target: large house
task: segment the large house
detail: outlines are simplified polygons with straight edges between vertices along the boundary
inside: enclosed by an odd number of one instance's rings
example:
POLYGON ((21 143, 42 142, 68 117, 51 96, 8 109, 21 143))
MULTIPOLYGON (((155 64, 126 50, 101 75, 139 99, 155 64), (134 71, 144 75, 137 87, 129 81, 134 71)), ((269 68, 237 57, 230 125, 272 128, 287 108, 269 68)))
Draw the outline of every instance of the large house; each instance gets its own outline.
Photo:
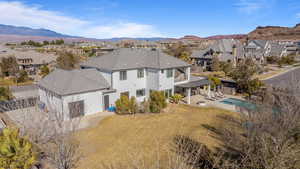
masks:
POLYGON ((212 64, 212 60, 215 55, 220 61, 225 62, 232 62, 234 65, 240 59, 244 57, 244 51, 243 46, 238 40, 230 39, 222 39, 220 40, 219 40, 215 43, 207 48, 203 50, 195 50, 193 51, 191 56, 189 57, 194 60, 194 64, 202 67, 205 69, 210 69, 210 65, 212 64))
POLYGON ((92 114, 104 111, 115 104, 115 101, 123 95, 130 97, 135 96, 138 102, 142 102, 149 97, 151 91, 157 90, 165 92, 166 97, 173 95, 176 87, 183 89, 187 93, 187 97, 191 95, 191 88, 203 85, 208 85, 207 80, 200 78, 191 80, 190 73, 190 65, 183 61, 168 55, 159 50, 153 49, 130 49, 119 49, 101 56, 93 58, 81 64, 81 69, 77 70, 62 70, 58 69, 51 73, 39 82, 40 101, 44 103, 48 110, 60 112, 64 112, 64 118, 68 119, 82 115, 92 114))

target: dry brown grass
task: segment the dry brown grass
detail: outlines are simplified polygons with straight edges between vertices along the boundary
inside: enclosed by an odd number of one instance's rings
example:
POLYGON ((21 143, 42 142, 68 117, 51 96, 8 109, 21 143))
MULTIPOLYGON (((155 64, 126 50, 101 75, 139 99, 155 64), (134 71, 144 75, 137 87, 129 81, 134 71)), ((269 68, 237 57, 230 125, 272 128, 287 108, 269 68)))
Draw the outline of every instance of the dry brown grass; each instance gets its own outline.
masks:
POLYGON ((11 78, 0 78, 0 87, 3 86, 10 86, 19 85, 20 86, 25 85, 29 85, 33 83, 33 81, 29 81, 22 83, 17 83, 11 78))
POLYGON ((128 155, 137 152, 141 155, 150 160, 155 158, 155 153, 160 152, 163 154, 166 150, 170 150, 170 147, 173 137, 178 134, 190 137, 200 142, 205 144, 212 149, 221 143, 213 137, 212 138, 213 133, 201 126, 204 125, 219 126, 224 124, 220 118, 217 118, 218 115, 235 115, 231 112, 215 108, 202 108, 183 105, 169 105, 165 113, 157 114, 150 114, 131 116, 112 116, 103 120, 97 127, 81 131, 77 133, 77 137, 80 141, 83 158, 80 163, 80 169, 92 169, 99 168, 101 163, 112 163, 118 161, 125 163, 130 158, 128 155), (159 147, 160 151, 156 151, 159 147))

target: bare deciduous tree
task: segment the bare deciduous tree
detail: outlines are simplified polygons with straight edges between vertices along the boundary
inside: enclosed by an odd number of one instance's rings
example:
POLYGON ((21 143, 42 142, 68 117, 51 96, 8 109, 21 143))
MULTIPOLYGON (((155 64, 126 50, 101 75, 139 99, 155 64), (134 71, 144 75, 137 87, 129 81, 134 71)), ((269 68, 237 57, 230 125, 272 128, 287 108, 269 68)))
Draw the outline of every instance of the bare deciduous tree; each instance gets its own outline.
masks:
POLYGON ((63 114, 62 112, 58 112, 51 108, 48 112, 43 111, 36 107, 31 107, 26 109, 21 109, 19 112, 18 123, 23 135, 29 136, 32 142, 37 145, 42 163, 46 163, 48 165, 57 169, 72 169, 76 167, 81 157, 79 150, 79 143, 74 136, 76 130, 78 130, 81 119, 81 117, 64 121, 63 114))

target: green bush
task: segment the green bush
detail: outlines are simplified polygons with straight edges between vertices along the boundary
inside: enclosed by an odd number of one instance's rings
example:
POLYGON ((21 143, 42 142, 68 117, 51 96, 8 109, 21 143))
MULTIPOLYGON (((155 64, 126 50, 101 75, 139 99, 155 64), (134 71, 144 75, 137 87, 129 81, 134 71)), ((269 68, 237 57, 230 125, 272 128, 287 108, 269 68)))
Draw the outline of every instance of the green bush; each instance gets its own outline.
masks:
POLYGON ((10 100, 14 97, 13 96, 9 88, 7 87, 0 87, 0 101, 5 101, 10 100))
POLYGON ((33 166, 37 161, 37 154, 34 150, 33 146, 29 141, 28 139, 20 137, 19 131, 16 129, 8 129, 8 128, 3 130, 3 132, 0 136, 0 169, 31 169, 33 166))
POLYGON ((177 104, 179 104, 180 100, 184 97, 183 96, 179 94, 176 94, 170 97, 170 102, 177 104))
POLYGON ((150 111, 153 113, 160 113, 162 109, 166 107, 167 105, 165 96, 163 91, 153 91, 152 93, 151 91, 150 98, 150 111))
POLYGON ((274 56, 268 56, 270 57, 266 57, 266 59, 267 63, 272 64, 278 63, 279 58, 274 56))
POLYGON ((137 113, 138 109, 137 103, 135 97, 131 97, 130 99, 126 96, 120 96, 122 97, 115 102, 116 108, 116 112, 120 114, 133 114, 137 113))
POLYGON ((214 90, 217 86, 221 85, 221 80, 218 78, 214 76, 209 76, 208 79, 212 82, 211 86, 214 90))
POLYGON ((21 70, 19 73, 18 77, 17 78, 17 83, 22 83, 28 81, 29 79, 28 73, 24 70, 21 70))
POLYGON ((292 55, 287 55, 289 56, 284 56, 280 58, 277 62, 277 63, 279 66, 286 65, 291 65, 295 63, 295 57, 292 55))
POLYGON ((47 65, 43 65, 40 69, 40 76, 44 77, 48 75, 50 72, 50 70, 47 65))

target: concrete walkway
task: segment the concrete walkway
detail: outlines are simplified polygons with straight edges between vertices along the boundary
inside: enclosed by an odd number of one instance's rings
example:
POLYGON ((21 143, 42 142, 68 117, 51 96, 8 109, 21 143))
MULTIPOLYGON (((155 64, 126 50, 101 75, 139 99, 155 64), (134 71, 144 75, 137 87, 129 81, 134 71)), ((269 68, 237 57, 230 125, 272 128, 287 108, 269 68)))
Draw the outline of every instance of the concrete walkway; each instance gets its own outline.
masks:
POLYGON ((84 129, 94 127, 98 125, 101 121, 102 120, 107 117, 110 116, 112 116, 116 114, 113 112, 101 112, 99 113, 85 116, 80 119, 79 129, 84 129))

